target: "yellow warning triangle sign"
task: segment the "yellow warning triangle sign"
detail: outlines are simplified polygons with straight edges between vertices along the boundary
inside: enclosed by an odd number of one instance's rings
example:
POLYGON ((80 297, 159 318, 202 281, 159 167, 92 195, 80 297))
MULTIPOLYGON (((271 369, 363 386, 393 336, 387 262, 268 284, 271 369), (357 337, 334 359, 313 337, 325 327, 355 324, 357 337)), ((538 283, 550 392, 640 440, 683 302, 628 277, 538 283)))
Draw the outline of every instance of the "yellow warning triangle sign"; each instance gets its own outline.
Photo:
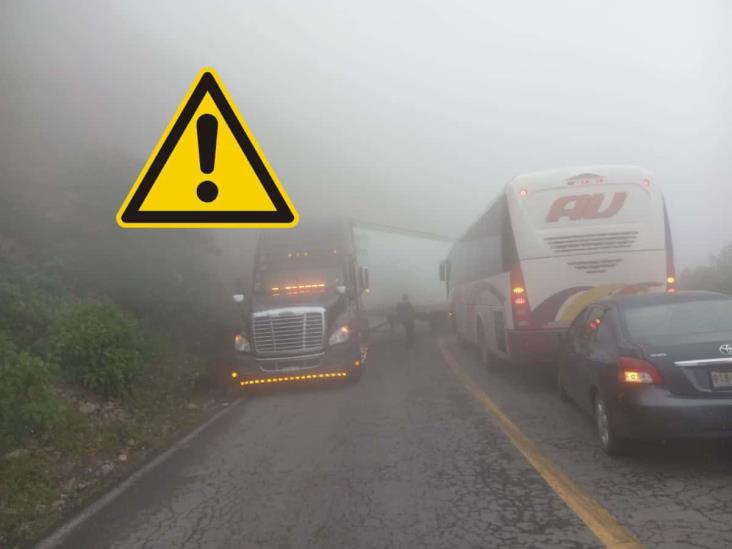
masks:
POLYGON ((124 228, 255 228, 294 227, 298 222, 298 214, 245 122, 213 69, 205 67, 197 77, 124 201, 117 215, 117 223, 124 228))

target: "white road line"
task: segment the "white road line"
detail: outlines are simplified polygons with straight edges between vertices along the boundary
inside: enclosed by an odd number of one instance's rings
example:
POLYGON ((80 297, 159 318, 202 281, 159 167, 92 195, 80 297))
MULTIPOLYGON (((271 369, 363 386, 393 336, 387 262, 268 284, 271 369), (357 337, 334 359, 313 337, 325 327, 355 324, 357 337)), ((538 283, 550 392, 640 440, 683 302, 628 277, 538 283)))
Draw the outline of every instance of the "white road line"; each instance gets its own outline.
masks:
POLYGON ((58 545, 79 526, 92 517, 124 493, 146 474, 162 464, 181 448, 190 442, 215 422, 234 410, 242 400, 237 400, 215 414, 210 418, 128 477, 114 488, 89 505, 73 518, 62 525, 36 545, 36 549, 50 549, 58 545))

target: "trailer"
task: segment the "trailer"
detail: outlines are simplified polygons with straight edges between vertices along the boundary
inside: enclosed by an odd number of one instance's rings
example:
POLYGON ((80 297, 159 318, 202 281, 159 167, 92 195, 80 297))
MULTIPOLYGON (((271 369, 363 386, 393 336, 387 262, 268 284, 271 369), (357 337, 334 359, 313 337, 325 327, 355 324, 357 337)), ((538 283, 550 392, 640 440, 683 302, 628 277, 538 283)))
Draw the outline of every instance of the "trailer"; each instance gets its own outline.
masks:
POLYGON ((352 224, 358 263, 368 269, 368 289, 362 296, 363 306, 367 313, 370 333, 386 332, 394 335, 397 329, 396 306, 403 294, 407 294, 417 313, 417 319, 428 322, 434 330, 445 322, 447 315, 447 291, 445 283, 439 280, 439 264, 444 261, 454 240, 446 236, 385 225, 353 220, 352 224))

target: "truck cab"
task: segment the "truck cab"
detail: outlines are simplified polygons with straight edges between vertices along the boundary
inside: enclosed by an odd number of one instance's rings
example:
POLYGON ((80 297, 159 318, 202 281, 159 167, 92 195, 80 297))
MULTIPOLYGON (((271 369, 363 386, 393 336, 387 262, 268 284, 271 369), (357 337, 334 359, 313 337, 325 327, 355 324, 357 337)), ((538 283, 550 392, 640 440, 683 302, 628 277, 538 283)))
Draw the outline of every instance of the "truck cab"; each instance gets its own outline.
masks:
POLYGON ((236 294, 233 299, 242 307, 242 330, 235 338, 234 346, 237 359, 231 373, 232 379, 241 386, 308 380, 359 377, 367 352, 367 326, 360 296, 368 285, 368 272, 358 265, 351 225, 345 222, 302 223, 294 229, 263 231, 259 237, 249 291, 236 294))

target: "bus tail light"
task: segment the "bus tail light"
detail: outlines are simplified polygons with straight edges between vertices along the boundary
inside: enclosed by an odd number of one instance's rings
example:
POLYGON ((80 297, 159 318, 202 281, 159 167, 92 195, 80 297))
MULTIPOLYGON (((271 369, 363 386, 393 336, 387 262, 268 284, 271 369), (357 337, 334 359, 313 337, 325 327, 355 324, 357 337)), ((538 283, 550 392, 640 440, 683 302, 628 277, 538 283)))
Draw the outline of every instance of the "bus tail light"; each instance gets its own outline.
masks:
POLYGON ((667 250, 666 289, 667 293, 673 293, 677 291, 677 282, 674 264, 673 256, 670 250, 667 250))
POLYGON ((630 357, 620 357, 618 360, 618 380, 623 384, 633 385, 644 384, 661 384, 663 380, 661 375, 655 367, 649 362, 641 359, 630 357))
POLYGON ((530 328, 529 312, 530 312, 526 287, 521 268, 520 263, 516 262, 512 267, 510 275, 511 300, 511 304, 514 322, 514 328, 530 328))

